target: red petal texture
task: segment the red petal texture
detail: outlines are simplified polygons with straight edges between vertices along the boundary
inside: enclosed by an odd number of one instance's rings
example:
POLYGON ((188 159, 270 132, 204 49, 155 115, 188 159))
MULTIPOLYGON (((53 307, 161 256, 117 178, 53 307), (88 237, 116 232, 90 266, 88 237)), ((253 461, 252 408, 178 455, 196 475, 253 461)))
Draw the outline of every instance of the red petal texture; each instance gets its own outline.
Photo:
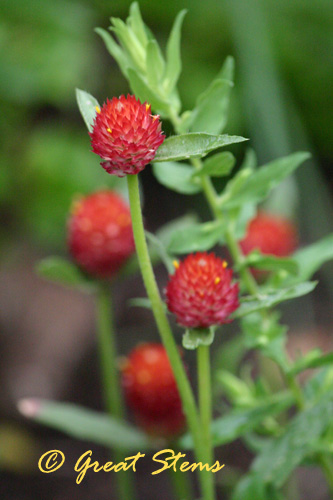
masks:
POLYGON ((283 217, 261 212, 259 212, 255 218, 250 221, 245 238, 240 243, 242 251, 245 255, 256 249, 260 250, 262 254, 269 254, 278 257, 285 257, 293 253, 296 249, 298 245, 298 236, 296 228, 293 223, 283 217))
POLYGON ((100 163, 108 173, 121 177, 127 174, 138 174, 149 163, 154 159, 157 149, 163 142, 165 137, 161 131, 161 123, 158 115, 151 115, 151 107, 147 103, 143 104, 133 96, 129 95, 126 98, 123 94, 119 99, 114 97, 111 101, 107 100, 101 109, 97 111, 93 127, 93 131, 89 134, 91 138, 92 151, 107 161, 100 163))
POLYGON ((232 312, 236 310, 239 306, 238 296, 239 292, 239 287, 237 283, 232 283, 232 270, 228 269, 226 262, 217 257, 213 254, 202 253, 190 254, 183 262, 178 263, 175 273, 171 276, 168 284, 166 288, 166 293, 167 305, 170 311, 176 315, 178 323, 186 327, 195 328, 206 328, 210 326, 227 323, 231 321, 229 317, 232 312))
POLYGON ((109 278, 113 276, 135 250, 129 206, 116 192, 108 191, 99 191, 86 197, 74 202, 72 212, 68 222, 68 244, 70 253, 78 265, 87 273, 100 278, 109 278))
POLYGON ((184 428, 185 422, 185 418, 183 414, 181 401, 174 376, 172 370, 165 348, 160 344, 150 343, 146 343, 138 346, 132 351, 122 366, 122 380, 126 399, 128 404, 133 411, 138 422, 145 430, 151 434, 162 436, 170 436, 178 434, 184 428))

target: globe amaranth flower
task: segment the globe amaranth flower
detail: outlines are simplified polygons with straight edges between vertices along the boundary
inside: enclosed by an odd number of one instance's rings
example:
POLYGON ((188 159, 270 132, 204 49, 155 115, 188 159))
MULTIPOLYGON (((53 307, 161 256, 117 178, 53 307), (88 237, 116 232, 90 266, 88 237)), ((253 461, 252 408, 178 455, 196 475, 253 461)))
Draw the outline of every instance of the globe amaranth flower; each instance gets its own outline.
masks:
POLYGON ((182 263, 175 262, 176 271, 170 278, 166 288, 166 298, 168 308, 176 317, 179 324, 191 328, 205 328, 230 322, 229 315, 239 307, 238 295, 239 287, 237 283, 232 283, 232 270, 227 268, 227 263, 212 253, 197 253, 189 255, 182 263))
POLYGON ((122 364, 122 382, 127 403, 133 411, 137 421, 148 433, 160 436, 172 436, 179 433, 184 428, 185 422, 180 396, 178 390, 171 366, 165 349, 161 344, 151 343, 145 343, 134 348, 122 364))
POLYGON ((266 213, 261 211, 252 219, 248 225, 246 234, 244 238, 240 243, 240 246, 244 255, 248 255, 252 251, 257 249, 263 254, 269 254, 278 257, 285 257, 293 253, 296 249, 298 245, 298 235, 295 225, 289 220, 283 217, 266 213))
POLYGON ((78 265, 88 274, 102 278, 108 278, 113 276, 131 255, 135 249, 129 205, 115 192, 103 190, 82 198, 74 202, 68 224, 68 244, 70 253, 78 265))
POLYGON ((115 97, 105 103, 101 109, 96 108, 97 113, 95 119, 92 132, 90 134, 93 152, 105 160, 101 165, 108 173, 121 177, 127 174, 138 174, 149 163, 154 159, 157 149, 163 142, 165 137, 161 131, 161 123, 158 115, 152 115, 150 105, 146 103, 143 104, 132 95, 121 95, 119 99, 115 97))

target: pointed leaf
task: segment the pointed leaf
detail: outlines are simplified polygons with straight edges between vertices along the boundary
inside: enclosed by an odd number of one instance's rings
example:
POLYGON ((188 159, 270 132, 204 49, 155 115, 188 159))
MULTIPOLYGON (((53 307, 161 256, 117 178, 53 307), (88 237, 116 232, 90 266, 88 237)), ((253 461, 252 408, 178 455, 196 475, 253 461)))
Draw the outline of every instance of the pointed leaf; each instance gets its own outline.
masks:
POLYGON ((22 400, 19 404, 19 410, 26 416, 37 422, 65 433, 74 438, 92 442, 104 446, 122 450, 137 452, 152 448, 152 441, 142 432, 123 421, 118 420, 107 415, 69 403, 60 403, 52 401, 28 399, 29 400, 22 400))
POLYGON ((170 94, 174 88, 178 80, 181 70, 181 62, 180 47, 181 31, 182 23, 185 15, 187 11, 185 10, 180 11, 176 18, 167 43, 166 52, 166 57, 167 61, 165 77, 164 82, 164 87, 167 93, 170 94))
POLYGON ((153 163, 153 172, 155 177, 161 184, 170 189, 182 194, 194 194, 201 191, 201 186, 193 181, 192 177, 194 169, 190 165, 173 162, 167 162, 160 164, 153 163))
POLYGON ((318 439, 325 431, 331 422, 333 411, 333 393, 324 395, 324 397, 314 407, 306 409, 295 417, 289 424, 285 433, 268 444, 260 455, 255 460, 252 467, 252 471, 257 474, 264 483, 271 483, 277 487, 281 487, 285 482, 293 470, 310 454, 318 439))
POLYGON ((78 106, 82 116, 85 122, 89 132, 92 132, 93 128, 93 123, 97 112, 96 108, 100 108, 98 101, 90 94, 80 89, 76 89, 76 97, 78 106))
POLYGON ((241 205, 248 202, 257 203, 266 198, 273 188, 274 188, 290 175, 309 157, 309 153, 299 152, 273 161, 253 172, 253 173, 242 186, 240 190, 231 196, 228 192, 228 185, 221 199, 221 206, 230 209, 241 205))
POLYGON ((85 276, 76 265, 65 259, 58 257, 48 257, 39 262, 36 267, 36 272, 41 276, 46 279, 63 285, 82 289, 88 292, 94 292, 97 287, 96 283, 85 276))
POLYGON ((101 37, 108 51, 115 60, 124 76, 127 78, 127 71, 128 67, 132 67, 133 66, 124 50, 118 45, 110 34, 105 30, 101 28, 95 28, 95 32, 101 37))
POLYGON ((317 286, 317 282, 305 282, 284 289, 272 290, 266 290, 257 297, 259 298, 249 297, 243 297, 241 305, 233 315, 234 318, 238 318, 265 308, 271 308, 282 302, 308 294, 317 286))
POLYGON ((130 6, 130 15, 128 19, 128 24, 142 45, 142 46, 146 46, 148 40, 146 31, 146 27, 142 19, 142 18, 138 2, 133 2, 130 6))
POLYGON ((169 109, 169 104, 158 96, 147 84, 141 76, 133 69, 129 67, 128 72, 128 77, 131 89, 135 95, 139 98, 142 103, 146 101, 162 116, 167 116, 169 109))
POLYGON ((297 262, 294 258, 281 257, 277 257, 273 255, 267 255, 261 254, 260 250, 254 250, 245 257, 241 267, 248 266, 269 271, 285 271, 290 274, 297 275, 299 270, 299 266, 297 262))
POLYGON ((226 118, 227 98, 233 85, 229 80, 214 80, 207 90, 199 96, 196 106, 192 112, 191 123, 190 130, 194 132, 205 132, 215 134, 220 134, 226 123, 226 118))
POLYGON ((136 35, 121 19, 111 17, 113 27, 108 28, 115 33, 120 43, 128 57, 135 67, 141 72, 145 72, 145 48, 141 44, 136 35))
POLYGON ((194 176, 201 176, 205 175, 213 177, 221 177, 229 175, 231 171, 235 164, 235 158, 233 154, 229 152, 222 152, 209 157, 204 163, 202 169, 194 174, 194 176))
POLYGON ((158 149, 155 157, 154 162, 171 161, 177 161, 185 159, 203 157, 207 155, 212 150, 232 144, 248 140, 239 136, 219 135, 215 135, 203 133, 189 133, 176 136, 172 136, 166 139, 158 149))
POLYGON ((148 242, 150 246, 153 246, 155 250, 164 264, 167 269, 169 274, 173 273, 174 269, 173 261, 171 256, 168 253, 165 247, 158 237, 157 237, 153 234, 145 230, 145 234, 148 242))
MULTIPOLYGON (((231 442, 249 432, 260 426, 263 420, 268 417, 276 415, 280 413, 292 405, 294 401, 292 396, 288 393, 280 393, 257 407, 243 410, 235 410, 224 416, 217 419, 212 422, 212 438, 214 446, 219 446, 231 442)), ((192 438, 188 433, 178 440, 179 449, 190 449, 193 445, 192 438)))
POLYGON ((299 250, 293 255, 293 259, 297 262, 300 270, 300 272, 295 281, 302 281, 311 278, 314 273, 325 263, 333 259, 333 233, 328 235, 322 239, 308 246, 303 249, 299 250))
POLYGON ((162 55, 160 49, 156 40, 150 40, 147 46, 146 59, 146 66, 148 81, 150 86, 154 87, 158 86, 158 85, 161 80, 163 76, 165 67, 165 63, 162 55))
POLYGON ((219 242, 223 241, 224 228, 224 224, 219 221, 214 221, 201 224, 197 224, 187 228, 174 232, 171 239, 168 249, 169 252, 177 254, 182 254, 200 251, 205 251, 210 249, 219 242))

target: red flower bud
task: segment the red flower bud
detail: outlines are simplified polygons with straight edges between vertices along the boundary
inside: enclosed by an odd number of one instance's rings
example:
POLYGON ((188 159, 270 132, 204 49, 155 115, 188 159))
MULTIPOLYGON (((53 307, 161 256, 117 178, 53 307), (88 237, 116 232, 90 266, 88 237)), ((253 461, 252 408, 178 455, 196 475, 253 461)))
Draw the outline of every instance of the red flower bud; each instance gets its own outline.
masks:
POLYGON ((190 254, 183 262, 175 264, 176 270, 175 274, 171 276, 166 289, 166 293, 167 305, 170 311, 176 315, 178 323, 186 327, 195 328, 206 328, 210 326, 227 323, 231 321, 228 316, 239 307, 238 297, 239 289, 238 283, 232 283, 232 271, 227 268, 227 263, 213 254, 202 253, 190 254))
POLYGON ((165 138, 161 131, 161 123, 158 115, 152 115, 150 105, 142 103, 133 96, 128 95, 126 99, 123 94, 119 99, 114 97, 111 101, 107 101, 100 110, 98 107, 92 133, 90 134, 93 152, 107 161, 101 163, 102 167, 109 173, 121 177, 127 174, 138 174, 149 163, 154 159, 157 149, 163 142, 165 138))
POLYGON ((123 364, 122 369, 122 378, 126 399, 128 404, 133 411, 138 422, 145 430, 151 434, 162 436, 172 436, 177 434, 182 431, 185 425, 185 418, 183 414, 181 401, 172 369, 166 351, 162 345, 153 343, 138 345, 130 354, 123 364))
POLYGON ((240 243, 242 251, 245 256, 257 248, 263 254, 269 254, 278 257, 285 257, 291 254, 296 250, 298 243, 298 237, 296 227, 290 221, 283 217, 261 212, 259 212, 255 218, 251 220, 248 226, 246 236, 240 243))
POLYGON ((68 244, 70 252, 78 265, 87 273, 102 278, 108 278, 113 276, 135 250, 129 206, 117 193, 110 191, 100 191, 74 202, 72 212, 68 222, 68 244))

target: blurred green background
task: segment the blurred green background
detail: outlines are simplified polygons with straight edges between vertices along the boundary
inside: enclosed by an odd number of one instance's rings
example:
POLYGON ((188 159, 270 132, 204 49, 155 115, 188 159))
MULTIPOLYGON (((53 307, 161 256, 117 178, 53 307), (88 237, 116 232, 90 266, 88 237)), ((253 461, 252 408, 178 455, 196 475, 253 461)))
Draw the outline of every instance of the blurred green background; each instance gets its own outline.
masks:
MULTIPOLYGON (((0 258, 3 280, 0 289, 0 341, 5 361, 0 369, 5 396, 0 397, 1 411, 6 419, 16 415, 14 408, 15 397, 24 395, 27 387, 34 391, 43 377, 28 378, 23 368, 17 380, 21 393, 11 380, 18 376, 18 368, 29 356, 22 354, 26 346, 23 309, 29 293, 38 295, 39 304, 34 311, 36 318, 48 299, 42 299, 49 291, 33 289, 41 285, 32 278, 34 262, 42 255, 66 253, 66 218, 73 196, 78 193, 88 193, 100 187, 111 186, 115 181, 99 167, 99 159, 90 150, 90 141, 75 101, 75 86, 88 91, 100 101, 128 92, 128 86, 94 29, 97 25, 107 29, 110 16, 127 18, 130 0, 105 1, 101 0, 0 0, 0 258), (26 285, 14 287, 15 280, 26 285), (26 389, 19 381, 26 379, 26 389)), ((311 242, 332 231, 333 153, 333 2, 329 0, 184 0, 154 1, 142 0, 140 6, 143 18, 164 48, 174 18, 181 8, 187 8, 182 40, 183 70, 178 87, 186 110, 193 107, 197 95, 207 87, 229 53, 236 58, 236 72, 230 118, 226 132, 249 137, 261 163, 297 150, 311 150, 313 159, 299 170, 296 178, 285 183, 268 202, 268 208, 295 218, 299 224, 302 243, 311 242)), ((154 228, 191 207, 205 213, 204 204, 198 196, 186 199, 159 186, 147 167, 141 176, 146 201, 145 212, 147 225, 154 228)), ((317 322, 331 325, 330 298, 333 289, 332 266, 326 265, 322 274, 323 284, 318 292, 315 313, 317 322)), ((27 454, 26 461, 7 461, 13 469, 31 464, 31 436, 19 435, 11 428, 5 449, 10 453, 15 444, 21 458, 27 454)), ((293 310, 294 316, 313 320, 311 298, 293 310)), ((49 350, 37 350, 37 338, 31 336, 29 363, 49 350)), ((69 395, 68 388, 52 392, 47 385, 39 391, 43 395, 69 395)), ((68 322, 75 312, 63 314, 61 298, 57 296, 58 313, 68 322)), ((48 339, 53 336, 46 320, 38 325, 48 339)), ((75 364, 80 356, 65 356, 67 365, 75 364)), ((121 310, 121 301, 127 292, 126 284, 115 306, 121 310)), ((48 498, 48 486, 40 482, 35 492, 45 491, 48 498)), ((320 344, 320 338, 309 335, 306 342, 320 344)), ((79 378, 81 386, 92 378, 83 371, 83 378, 79 378)), ((13 490, 4 499, 37 497, 14 495, 13 490)), ((58 498, 74 498, 61 491, 58 498)), ((55 381, 58 375, 55 369, 50 380, 55 381)), ((244 151, 238 146, 237 152, 242 156, 244 151)), ((48 365, 44 359, 40 366, 48 365)), ((85 355, 82 348, 81 362, 85 355)))
MULTIPOLYGON (((74 92, 75 86, 87 90, 103 102, 104 98, 126 92, 129 87, 93 29, 97 26, 107 27, 109 15, 125 18, 131 1, 89 1, 1 0, 0 39, 1 165, 0 175, 1 231, 2 243, 22 238, 49 249, 64 248, 64 221, 72 195, 78 192, 87 192, 109 182, 90 149, 89 140, 76 105, 74 92)), ((333 6, 330 0, 295 0, 205 1, 171 1, 165 2, 141 1, 142 15, 163 46, 176 13, 183 7, 189 8, 183 31, 182 51, 184 60, 179 89, 186 109, 193 107, 196 97, 210 82, 229 53, 236 57, 236 83, 228 131, 248 136, 262 161, 299 149, 310 149, 314 155, 314 168, 307 167, 300 175, 301 186, 311 190, 311 200, 304 194, 306 201, 301 207, 302 223, 310 230, 309 237, 326 232, 332 215, 329 211, 329 193, 332 189, 333 130, 332 125, 333 89, 332 38, 333 6), (314 193, 313 181, 318 188, 314 193)))

